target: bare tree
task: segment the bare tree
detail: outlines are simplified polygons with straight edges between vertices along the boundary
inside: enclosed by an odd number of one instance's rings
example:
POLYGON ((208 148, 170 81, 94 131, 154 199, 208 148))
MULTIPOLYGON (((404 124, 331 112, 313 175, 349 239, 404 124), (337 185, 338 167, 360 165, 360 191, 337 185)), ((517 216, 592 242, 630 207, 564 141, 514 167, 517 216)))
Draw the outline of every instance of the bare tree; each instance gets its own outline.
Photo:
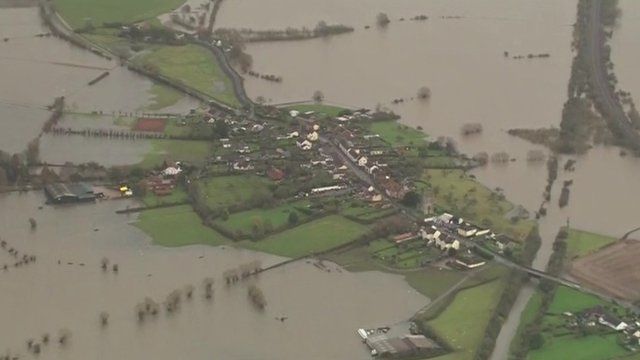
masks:
POLYGON ((194 290, 194 286, 189 284, 190 285, 185 286, 184 293, 185 293, 185 297, 190 300, 191 298, 192 300, 194 290))
POLYGON ((376 17, 376 24, 381 27, 386 27, 390 22, 390 20, 387 14, 385 13, 379 13, 376 17))
POLYGON ((103 271, 107 271, 108 266, 109 264, 109 260, 105 257, 103 257, 101 261, 101 267, 103 271))
POLYGON ((322 103, 324 100, 324 95, 322 91, 318 90, 317 90, 313 93, 312 100, 317 103, 322 103))
POLYGON ((109 321, 109 315, 106 311, 102 311, 99 316, 101 325, 102 327, 106 327, 108 325, 109 321))
POLYGON ((260 309, 264 309, 267 305, 265 297, 261 289, 260 289, 255 285, 251 285, 248 290, 248 295, 250 299, 254 305, 255 306, 260 309))
POLYGON ((58 338, 58 343, 62 346, 63 346, 67 345, 71 337, 71 332, 67 329, 62 329, 59 331, 58 338))
POLYGON ((203 282, 204 289, 205 293, 205 298, 207 299, 211 299, 213 295, 213 288, 214 280, 211 278, 205 278, 203 282))
POLYGON ((423 100, 429 100, 431 97, 431 90, 427 86, 423 86, 418 89, 417 94, 418 99, 423 100))

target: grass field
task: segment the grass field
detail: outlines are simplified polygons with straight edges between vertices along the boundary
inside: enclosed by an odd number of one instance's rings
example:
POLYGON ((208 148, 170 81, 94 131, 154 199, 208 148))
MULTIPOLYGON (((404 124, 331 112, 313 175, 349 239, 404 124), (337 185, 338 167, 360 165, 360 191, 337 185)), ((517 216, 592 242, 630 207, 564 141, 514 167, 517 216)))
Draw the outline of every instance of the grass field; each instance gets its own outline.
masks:
POLYGON ((475 352, 485 335, 485 329, 492 315, 494 309, 501 295, 504 285, 502 281, 497 280, 488 283, 458 292, 453 301, 440 315, 427 323, 441 336, 446 339, 455 349, 455 356, 449 355, 449 359, 463 360, 472 359, 475 352))
POLYGON ((616 241, 618 239, 584 231, 570 229, 568 233, 567 244, 567 256, 571 259, 577 257, 581 257, 592 253, 604 246, 616 241))
POLYGON ((246 247, 256 250, 292 258, 302 256, 332 248, 355 239, 367 231, 367 227, 351 221, 337 215, 332 215, 297 227, 293 229, 271 236, 256 242, 245 242, 246 247))
POLYGON ((171 247, 196 244, 217 245, 228 244, 228 240, 221 235, 210 228, 203 225, 201 220, 188 204, 182 206, 150 210, 142 212, 139 217, 139 221, 135 225, 153 238, 154 244, 171 247))
POLYGON ((200 46, 191 44, 182 46, 163 46, 155 48, 133 60, 137 63, 156 69, 161 74, 167 77, 178 81, 226 104, 232 106, 239 106, 239 102, 234 93, 232 83, 219 66, 217 60, 209 50, 200 46))
POLYGON ((560 314, 567 311, 574 312, 580 311, 603 303, 600 299, 592 295, 586 294, 570 288, 562 286, 559 286, 556 291, 553 301, 548 310, 549 313, 560 314))
POLYGON ((299 105, 294 105, 286 107, 287 110, 296 110, 302 112, 302 113, 312 111, 317 115, 321 117, 324 116, 334 117, 338 116, 338 114, 347 109, 341 107, 329 105, 321 104, 297 104, 299 105))
POLYGON ((224 207, 235 204, 245 202, 257 193, 269 191, 267 185, 270 183, 264 178, 253 176, 246 176, 228 176, 208 178, 204 180, 200 183, 203 194, 207 198, 207 203, 211 208, 224 207))
POLYGON ((99 0, 54 0, 56 9, 69 24, 73 29, 83 28, 86 23, 86 19, 91 19, 92 26, 100 27, 106 22, 115 22, 130 23, 152 18, 177 8, 185 1, 181 0, 111 0, 107 1, 99 0))
POLYGON ((492 228, 495 232, 504 233, 520 241, 524 240, 535 224, 532 220, 523 220, 513 223, 504 216, 512 209, 513 205, 467 175, 461 170, 448 170, 432 169, 425 172, 424 181, 430 185, 430 192, 434 198, 436 205, 461 216, 478 225, 492 228))
POLYGON ((198 163, 202 161, 210 154, 211 146, 209 142, 203 141, 169 140, 157 139, 149 140, 153 149, 146 154, 140 165, 146 168, 151 168, 160 165, 165 161, 181 161, 194 163, 198 163))
POLYGON ((563 360, 567 359, 578 360, 602 360, 609 359, 630 353, 617 343, 617 335, 611 334, 609 335, 597 336, 577 337, 570 335, 551 339, 547 339, 544 346, 540 349, 529 352, 528 360, 563 360))
POLYGON ((434 299, 450 288, 465 276, 462 272, 443 269, 442 271, 434 268, 425 268, 424 270, 408 273, 405 278, 409 285, 425 296, 431 299, 434 299))
POLYGON ((154 111, 162 109, 170 106, 175 104, 183 98, 183 94, 176 90, 167 86, 162 85, 154 83, 149 91, 150 94, 152 95, 151 102, 146 108, 147 110, 154 111))
POLYGON ((372 133, 380 135, 380 137, 388 143, 395 147, 398 146, 403 146, 412 145, 417 146, 423 144, 427 136, 426 134, 420 131, 401 124, 396 121, 378 121, 373 123, 369 126, 372 133))
POLYGON ((298 208, 304 208, 310 203, 307 201, 298 201, 300 202, 289 203, 278 206, 274 208, 266 209, 254 209, 247 211, 231 214, 227 220, 218 219, 215 221, 216 225, 224 228, 231 232, 235 233, 240 232, 244 234, 251 234, 252 228, 256 223, 264 224, 268 222, 275 228, 288 224, 289 217, 292 212, 297 212, 300 221, 304 221, 308 216, 302 212, 295 209, 298 208))

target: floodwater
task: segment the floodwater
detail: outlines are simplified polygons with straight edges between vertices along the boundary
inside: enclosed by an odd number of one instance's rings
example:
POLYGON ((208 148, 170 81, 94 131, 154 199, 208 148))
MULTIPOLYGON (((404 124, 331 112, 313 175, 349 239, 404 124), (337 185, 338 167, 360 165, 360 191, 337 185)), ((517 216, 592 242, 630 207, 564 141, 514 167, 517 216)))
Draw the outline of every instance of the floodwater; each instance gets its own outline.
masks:
POLYGON ((618 81, 618 87, 623 90, 630 91, 637 105, 640 105, 640 77, 637 72, 637 60, 640 55, 640 41, 637 35, 640 31, 640 3, 632 0, 620 0, 618 6, 622 12, 617 26, 614 31, 614 35, 611 41, 612 47, 612 60, 615 66, 615 71, 618 81))
MULTIPOLYGON (((576 1, 508 1, 500 0, 410 1, 349 1, 233 0, 225 3, 220 12, 218 27, 249 27, 259 29, 312 26, 320 20, 355 26, 356 32, 331 38, 305 41, 250 44, 247 49, 254 59, 256 71, 283 76, 284 82, 276 84, 249 77, 245 83, 251 97, 263 96, 273 103, 307 100, 315 90, 321 90, 329 101, 354 106, 374 107, 379 104, 401 115, 405 124, 422 127, 430 136, 451 136, 463 153, 507 151, 516 161, 505 165, 491 165, 473 171, 479 180, 492 189, 500 187, 509 199, 524 206, 533 213, 539 208, 548 173, 544 163, 530 164, 525 161, 528 151, 542 148, 509 136, 506 131, 512 128, 559 127, 573 55, 571 51, 572 29, 576 13, 576 1), (477 121, 484 126, 482 135, 465 138, 460 135, 461 125, 477 121), (531 53, 550 53, 550 59, 516 60, 503 57, 504 50, 513 56, 531 53), (377 29, 373 21, 377 12, 386 12, 392 20, 387 29, 377 29), (411 100, 420 86, 428 86, 432 92, 430 102, 411 100), (409 18, 419 14, 431 16, 426 22, 398 21, 400 17, 409 18), (391 105, 391 100, 404 97, 404 104, 391 105), (461 16, 455 20, 444 16, 461 16)), ((561 170, 568 157, 560 158, 560 173, 546 217, 539 222, 543 244, 532 266, 543 270, 552 251, 552 243, 560 227, 568 223, 576 228, 618 236, 640 225, 640 192, 634 190, 640 179, 640 160, 619 155, 619 149, 599 147, 582 156, 574 157, 577 161, 575 173, 561 170), (574 180, 569 205, 561 210, 557 205, 563 180, 574 180)), ((621 2, 624 13, 620 33, 614 37, 614 60, 622 88, 640 94, 640 83, 635 75, 638 45, 638 3, 629 0, 621 2), (618 42, 625 48, 615 49, 618 42)), ((498 340, 494 359, 504 359, 521 311, 531 295, 529 287, 521 295, 498 340)))
MULTIPOLYGON (((139 111, 148 105, 153 97, 149 92, 152 86, 151 81, 120 66, 114 61, 109 61, 54 37, 36 37, 36 35, 47 33, 48 29, 42 24, 36 7, 0 8, 0 38, 9 40, 0 42, 0 76, 3 85, 0 89, 0 150, 18 152, 26 149, 26 143, 38 135, 40 128, 49 115, 46 111, 46 106, 51 104, 56 96, 65 96, 70 109, 84 112, 101 111, 108 112, 117 111, 132 112, 139 111), (110 75, 93 86, 87 83, 106 71, 110 71, 110 75)), ((185 112, 199 103, 191 98, 185 98, 162 112, 185 112)))
MULTIPOLYGON (((267 265, 282 261, 279 257, 226 247, 191 246, 182 248, 164 248, 151 245, 149 237, 130 224, 136 216, 117 215, 114 211, 134 204, 126 200, 114 200, 85 205, 37 208, 45 202, 43 194, 31 192, 27 194, 0 195, 0 227, 3 239, 21 252, 38 255, 38 262, 0 274, 0 353, 8 349, 25 354, 27 339, 40 337, 45 332, 55 335, 61 327, 72 331, 71 343, 64 349, 52 344, 39 357, 43 359, 174 359, 187 357, 191 359, 296 359, 368 359, 368 353, 354 332, 358 327, 391 324, 409 317, 428 301, 410 287, 399 276, 370 272, 356 274, 336 271, 337 266, 330 264, 331 272, 327 273, 306 262, 295 263, 264 273, 252 281, 264 291, 268 304, 264 312, 256 311, 247 298, 247 283, 228 288, 224 287, 221 272, 256 259, 267 265), (133 309, 147 295, 161 303, 171 291, 189 284, 196 286, 195 299, 183 303, 179 312, 167 317, 163 312, 157 319, 138 324, 133 309), (202 298, 201 282, 207 276, 216 280, 214 300, 210 303, 202 298), (101 272, 100 261, 104 256, 120 266, 119 274, 101 272), (101 310, 110 313, 110 324, 104 329, 98 324, 101 310), (35 231, 29 229, 28 217, 34 217, 39 225, 35 231), (274 319, 282 316, 289 318, 284 322, 274 319)), ((7 259, 3 253, 0 263, 7 259)))

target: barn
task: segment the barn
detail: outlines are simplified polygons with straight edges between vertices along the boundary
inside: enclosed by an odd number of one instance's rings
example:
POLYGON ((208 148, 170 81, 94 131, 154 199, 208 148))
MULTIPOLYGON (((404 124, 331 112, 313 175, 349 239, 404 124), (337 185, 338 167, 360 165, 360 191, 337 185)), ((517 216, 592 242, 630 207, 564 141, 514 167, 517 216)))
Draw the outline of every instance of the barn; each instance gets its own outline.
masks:
POLYGON ((60 183, 52 184, 46 185, 44 189, 46 195, 49 203, 59 204, 66 203, 92 202, 97 198, 92 187, 85 183, 69 183, 71 184, 60 183))

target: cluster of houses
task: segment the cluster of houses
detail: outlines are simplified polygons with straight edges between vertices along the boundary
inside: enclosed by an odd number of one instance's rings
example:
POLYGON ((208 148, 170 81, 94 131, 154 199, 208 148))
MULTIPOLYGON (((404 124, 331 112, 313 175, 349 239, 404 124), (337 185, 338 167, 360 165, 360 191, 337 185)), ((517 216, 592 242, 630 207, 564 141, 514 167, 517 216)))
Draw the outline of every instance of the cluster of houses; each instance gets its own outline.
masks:
MULTIPOLYGON (((170 165, 161 171, 152 173, 141 182, 141 187, 145 189, 145 191, 152 193, 157 196, 167 196, 172 194, 177 184, 177 178, 183 171, 181 162, 177 162, 170 165)), ((126 185, 120 188, 122 190, 131 191, 126 185)))
POLYGON ((576 313, 564 312, 563 316, 567 319, 569 328, 592 328, 601 327, 605 329, 610 329, 623 334, 629 345, 634 346, 640 345, 640 321, 635 317, 626 321, 606 309, 603 306, 599 305, 576 313))

